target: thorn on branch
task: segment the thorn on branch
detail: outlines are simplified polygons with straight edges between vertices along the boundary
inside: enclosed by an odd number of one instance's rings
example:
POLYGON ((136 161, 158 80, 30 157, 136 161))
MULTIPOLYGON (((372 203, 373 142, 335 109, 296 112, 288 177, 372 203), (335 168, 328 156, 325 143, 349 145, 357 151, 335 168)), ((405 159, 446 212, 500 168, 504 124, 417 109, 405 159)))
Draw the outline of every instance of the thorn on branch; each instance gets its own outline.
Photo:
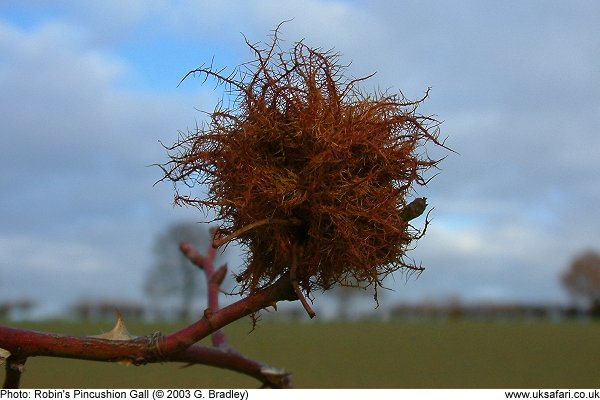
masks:
POLYGON ((121 314, 120 310, 116 309, 117 315, 117 320, 113 328, 108 332, 98 335, 92 336, 97 338, 111 340, 119 341, 130 340, 137 338, 130 333, 126 327, 121 314))

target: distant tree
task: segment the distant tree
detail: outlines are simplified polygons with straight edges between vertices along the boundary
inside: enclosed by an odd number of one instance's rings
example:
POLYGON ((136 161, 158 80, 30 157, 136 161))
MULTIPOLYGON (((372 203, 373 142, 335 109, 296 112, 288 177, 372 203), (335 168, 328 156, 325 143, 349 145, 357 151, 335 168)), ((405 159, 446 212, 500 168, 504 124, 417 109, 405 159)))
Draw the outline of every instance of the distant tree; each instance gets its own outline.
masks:
MULTIPOLYGON (((148 273, 144 286, 145 293, 153 299, 178 297, 179 303, 177 310, 178 318, 182 321, 191 317, 194 299, 203 294, 202 292, 205 288, 205 284, 200 280, 205 278, 197 273, 197 269, 181 251, 179 247, 182 242, 187 242, 203 250, 212 243, 212 238, 207 225, 197 223, 179 222, 170 225, 156 237, 153 248, 155 261, 148 273)), ((217 258, 217 263, 221 261, 217 258)))
POLYGON ((333 288, 327 292, 328 297, 334 301, 336 305, 336 317, 341 320, 350 320, 354 312, 353 305, 355 304, 355 300, 361 298, 361 295, 366 295, 372 297, 372 293, 368 293, 364 290, 357 290, 360 286, 360 282, 351 276, 340 285, 333 288))
POLYGON ((590 307, 590 314, 596 317, 600 317, 600 254, 594 251, 587 251, 574 259, 569 268, 562 276, 562 283, 571 294, 579 300, 582 300, 588 303, 590 307))
POLYGON ((105 321, 114 318, 115 312, 117 312, 128 320, 139 320, 143 318, 146 312, 146 308, 143 304, 135 303, 128 301, 102 300, 80 299, 71 306, 71 311, 76 315, 78 319, 84 321, 101 320, 105 321))
POLYGON ((340 286, 332 290, 331 293, 336 298, 337 302, 337 317, 342 320, 346 320, 350 319, 352 308, 352 303, 355 298, 360 293, 352 287, 340 286))

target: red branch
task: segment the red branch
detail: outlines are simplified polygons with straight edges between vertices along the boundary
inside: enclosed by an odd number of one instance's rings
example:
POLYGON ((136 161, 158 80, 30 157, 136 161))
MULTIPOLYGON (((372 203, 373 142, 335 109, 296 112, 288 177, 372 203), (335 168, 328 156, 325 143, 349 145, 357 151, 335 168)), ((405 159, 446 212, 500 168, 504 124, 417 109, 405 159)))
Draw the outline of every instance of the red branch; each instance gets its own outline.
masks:
POLYGON ((27 356, 46 356, 110 362, 123 361, 138 365, 155 362, 184 362, 190 364, 200 364, 232 370, 254 377, 269 387, 290 387, 289 374, 284 371, 275 369, 257 361, 251 360, 239 354, 216 348, 194 345, 181 352, 166 356, 162 360, 153 359, 149 352, 149 345, 151 341, 146 336, 127 341, 119 341, 103 339, 92 337, 78 337, 62 335, 5 327, 0 327, 0 342, 2 347, 14 354, 7 359, 7 376, 4 384, 4 388, 14 388, 18 387, 22 366, 27 356))
MULTIPOLYGON (((184 242, 180 244, 180 250, 192 263, 200 268, 206 275, 208 290, 208 309, 213 313, 219 309, 219 295, 220 287, 224 279, 227 272, 227 266, 223 265, 215 272, 214 263, 217 250, 211 245, 208 249, 206 257, 202 255, 189 243, 184 242)), ((212 333, 211 338, 213 346, 218 347, 224 347, 229 346, 223 331, 220 329, 212 333)))
POLYGON ((160 350, 165 354, 170 354, 185 350, 189 346, 225 326, 243 317, 254 313, 279 301, 285 300, 292 301, 298 299, 290 283, 289 275, 286 274, 280 278, 273 284, 238 301, 215 312, 210 309, 205 310, 203 318, 181 330, 163 338, 159 346, 160 350))
POLYGON ((7 350, 12 354, 7 360, 5 387, 14 388, 18 387, 23 364, 28 356, 47 356, 111 362, 120 361, 140 365, 148 363, 173 361, 191 364, 202 364, 232 370, 254 377, 268 387, 290 387, 289 374, 248 358, 230 349, 221 328, 237 320, 274 304, 279 301, 294 301, 298 298, 291 284, 289 275, 284 275, 271 285, 221 309, 218 308, 218 291, 226 271, 224 266, 215 271, 213 262, 215 253, 210 251, 205 258, 189 244, 181 244, 181 250, 193 263, 201 267, 207 275, 209 288, 209 304, 200 320, 170 335, 164 336, 157 332, 151 335, 134 338, 130 340, 112 340, 95 337, 76 337, 0 326, 0 348, 7 350), (194 344, 211 334, 214 348, 194 344))

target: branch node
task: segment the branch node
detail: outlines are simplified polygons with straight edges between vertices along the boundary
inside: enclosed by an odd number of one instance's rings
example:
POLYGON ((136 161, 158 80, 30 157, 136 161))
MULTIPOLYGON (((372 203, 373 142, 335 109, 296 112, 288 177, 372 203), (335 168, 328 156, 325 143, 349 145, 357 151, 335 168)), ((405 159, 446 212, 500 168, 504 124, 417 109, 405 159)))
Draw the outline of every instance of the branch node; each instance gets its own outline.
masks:
POLYGON ((207 322, 212 332, 214 329, 214 327, 212 323, 212 319, 214 312, 211 308, 206 308, 203 313, 203 317, 207 322))
POLYGON ((145 349, 145 362, 151 363, 156 362, 163 362, 168 361, 168 357, 164 353, 161 348, 162 342, 164 338, 160 331, 157 331, 147 336, 146 337, 147 341, 145 349))
POLYGON ((3 387, 5 389, 15 389, 19 388, 20 384, 21 375, 25 370, 25 363, 27 360, 27 358, 14 355, 10 355, 6 360, 6 372, 5 381, 3 387))

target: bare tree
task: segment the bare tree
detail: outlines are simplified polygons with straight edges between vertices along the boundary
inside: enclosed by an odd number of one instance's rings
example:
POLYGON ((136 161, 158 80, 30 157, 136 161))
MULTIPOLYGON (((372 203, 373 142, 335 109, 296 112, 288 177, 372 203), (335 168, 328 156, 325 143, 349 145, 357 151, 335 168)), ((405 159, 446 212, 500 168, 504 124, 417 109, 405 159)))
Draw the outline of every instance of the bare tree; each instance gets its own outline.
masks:
MULTIPOLYGON (((168 226, 166 230, 157 235, 154 243, 153 250, 155 261, 150 270, 144 285, 145 292, 153 300, 171 298, 179 298, 177 310, 178 318, 184 320, 191 318, 193 306, 204 287, 202 280, 203 276, 197 273, 196 268, 180 251, 179 246, 181 242, 188 242, 199 248, 204 248, 213 241, 207 225, 193 222, 177 222, 168 226)), ((216 263, 222 262, 224 257, 217 254, 216 263)))
POLYGON ((600 254, 594 251, 587 251, 575 258, 566 272, 562 276, 562 282, 565 287, 576 299, 586 302, 589 306, 590 314, 597 317, 600 316, 600 254))

